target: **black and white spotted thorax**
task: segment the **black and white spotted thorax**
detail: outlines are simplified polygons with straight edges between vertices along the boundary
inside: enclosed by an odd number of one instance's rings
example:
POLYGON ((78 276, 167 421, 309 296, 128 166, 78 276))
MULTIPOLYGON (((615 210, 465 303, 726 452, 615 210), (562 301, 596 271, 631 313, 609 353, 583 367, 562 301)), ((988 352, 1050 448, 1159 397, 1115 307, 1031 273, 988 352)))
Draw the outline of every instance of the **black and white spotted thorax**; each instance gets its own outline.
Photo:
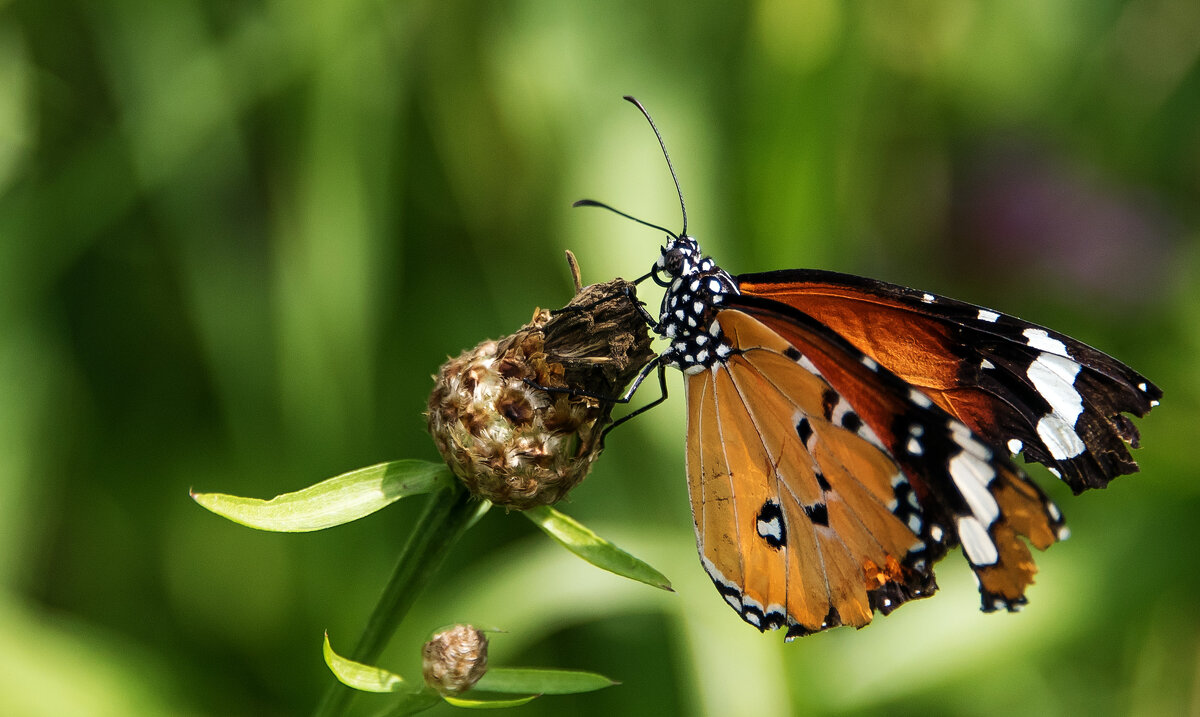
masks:
POLYGON ((723 335, 719 324, 712 315, 729 295, 739 294, 737 283, 709 257, 702 256, 696 240, 687 235, 677 238, 672 238, 662 250, 654 269, 653 278, 660 285, 666 287, 656 332, 673 342, 661 355, 662 364, 680 369, 686 374, 694 374, 726 360, 734 351, 723 335))

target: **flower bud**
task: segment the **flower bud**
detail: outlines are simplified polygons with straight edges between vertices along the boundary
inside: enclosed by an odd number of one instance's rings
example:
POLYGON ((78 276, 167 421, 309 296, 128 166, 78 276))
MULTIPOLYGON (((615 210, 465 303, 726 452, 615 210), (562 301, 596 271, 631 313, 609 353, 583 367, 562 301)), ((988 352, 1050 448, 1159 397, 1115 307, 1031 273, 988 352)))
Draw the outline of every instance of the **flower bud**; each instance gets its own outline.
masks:
POLYGON ((613 402, 599 399, 617 397, 653 356, 644 315, 636 303, 633 284, 621 279, 582 288, 568 306, 558 311, 537 310, 531 322, 506 338, 484 342, 442 365, 428 403, 428 428, 443 458, 472 494, 510 508, 522 509, 555 503, 584 478, 602 449, 601 434, 610 419, 613 402), (537 387, 562 388, 566 392, 549 392, 537 387))
POLYGON ((459 624, 436 633, 422 648, 423 675, 426 685, 444 694, 458 694, 471 688, 486 672, 488 642, 483 632, 469 625, 459 624))

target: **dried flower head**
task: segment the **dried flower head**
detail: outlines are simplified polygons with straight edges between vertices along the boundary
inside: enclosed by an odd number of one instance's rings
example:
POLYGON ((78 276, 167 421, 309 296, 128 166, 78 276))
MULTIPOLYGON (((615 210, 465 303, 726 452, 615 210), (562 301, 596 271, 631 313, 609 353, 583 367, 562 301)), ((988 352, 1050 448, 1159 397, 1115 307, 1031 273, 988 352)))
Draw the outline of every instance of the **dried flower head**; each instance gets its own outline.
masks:
POLYGON ((483 343, 444 364, 436 377, 427 412, 429 430, 443 458, 473 494, 510 508, 522 509, 555 503, 584 478, 602 449, 601 436, 614 404, 587 396, 616 397, 653 357, 647 325, 636 301, 633 284, 620 279, 580 289, 567 307, 558 311, 537 310, 531 322, 507 338, 483 343), (568 389, 566 393, 548 392, 534 386, 568 389))
POLYGON ((469 690, 486 672, 488 642, 483 632, 469 625, 459 624, 436 633, 422 648, 423 674, 426 685, 442 693, 455 694, 469 690))

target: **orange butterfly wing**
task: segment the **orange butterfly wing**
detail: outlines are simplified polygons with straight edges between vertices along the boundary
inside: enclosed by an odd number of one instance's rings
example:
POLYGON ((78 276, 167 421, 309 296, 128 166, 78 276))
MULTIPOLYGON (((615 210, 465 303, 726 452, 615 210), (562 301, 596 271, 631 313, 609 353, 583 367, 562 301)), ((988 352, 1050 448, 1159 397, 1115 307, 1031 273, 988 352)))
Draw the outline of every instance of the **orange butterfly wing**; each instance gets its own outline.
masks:
POLYGON ((1022 535, 1043 549, 1054 541, 1062 524, 1057 510, 1005 457, 996 455, 961 425, 884 369, 872 368, 859 352, 813 321, 772 303, 747 301, 717 312, 715 318, 734 351, 727 360, 687 376, 689 489, 702 564, 727 602, 747 621, 762 630, 787 626, 789 638, 842 624, 864 626, 876 609, 886 614, 908 600, 935 592, 932 564, 963 536, 967 554, 980 579, 985 609, 1020 606, 1035 569, 1022 535))
POLYGON ((784 303, 820 321, 858 349, 914 386, 989 442, 1047 465, 1076 491, 1106 485, 1112 478, 1138 470, 1126 444, 1137 447, 1138 431, 1124 413, 1142 416, 1158 403, 1162 392, 1145 378, 1104 353, 1056 332, 982 307, 865 278, 816 270, 797 270, 739 276, 739 288, 744 294, 784 303))

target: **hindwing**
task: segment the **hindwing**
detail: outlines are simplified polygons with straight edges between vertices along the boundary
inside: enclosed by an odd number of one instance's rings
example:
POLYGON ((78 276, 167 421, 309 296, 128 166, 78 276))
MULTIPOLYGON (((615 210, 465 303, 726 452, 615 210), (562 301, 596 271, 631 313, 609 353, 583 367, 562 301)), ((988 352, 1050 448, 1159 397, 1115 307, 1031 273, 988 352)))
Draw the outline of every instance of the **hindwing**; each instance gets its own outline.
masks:
POLYGON ((789 638, 842 624, 864 626, 876 611, 886 614, 908 600, 931 595, 937 588, 931 565, 959 543, 979 578, 984 609, 1020 606, 1035 569, 1022 535, 1043 549, 1056 540, 1063 524, 1057 509, 1005 456, 996 453, 972 431, 893 374, 818 323, 784 305, 745 297, 735 299, 713 316, 732 351, 726 359, 687 376, 689 488, 701 561, 724 598, 748 622, 763 630, 787 626, 789 638))

